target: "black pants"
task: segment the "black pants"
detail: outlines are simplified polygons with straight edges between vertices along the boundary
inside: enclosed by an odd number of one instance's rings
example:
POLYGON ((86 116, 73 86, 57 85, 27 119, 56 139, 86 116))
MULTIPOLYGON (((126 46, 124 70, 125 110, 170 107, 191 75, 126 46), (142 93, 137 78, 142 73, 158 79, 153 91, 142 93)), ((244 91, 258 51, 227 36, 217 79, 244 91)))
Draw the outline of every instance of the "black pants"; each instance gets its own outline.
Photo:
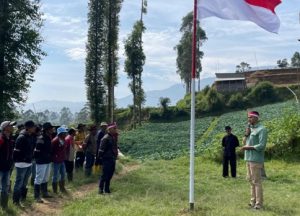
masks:
POLYGON ((115 170, 115 167, 116 163, 114 159, 103 159, 102 166, 102 174, 100 178, 99 187, 99 188, 102 192, 103 190, 107 193, 111 192, 110 191, 110 182, 115 170))
POLYGON ((72 173, 74 168, 74 162, 72 161, 65 160, 64 163, 65 163, 66 173, 72 173))
POLYGON ((236 177, 236 156, 223 156, 223 177, 228 177, 228 165, 230 164, 231 175, 232 177, 236 177))
POLYGON ((85 153, 83 152, 76 152, 75 163, 75 167, 78 168, 83 167, 83 165, 85 157, 85 153))

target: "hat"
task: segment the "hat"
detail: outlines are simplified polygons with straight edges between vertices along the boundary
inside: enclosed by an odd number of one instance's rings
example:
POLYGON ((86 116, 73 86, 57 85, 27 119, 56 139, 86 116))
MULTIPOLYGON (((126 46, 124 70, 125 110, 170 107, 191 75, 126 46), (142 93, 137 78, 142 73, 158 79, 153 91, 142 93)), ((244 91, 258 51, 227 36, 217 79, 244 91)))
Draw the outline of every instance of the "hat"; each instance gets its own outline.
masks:
POLYGON ((110 124, 109 124, 107 128, 107 129, 116 128, 118 126, 114 123, 110 124))
POLYGON ((251 111, 249 112, 248 113, 248 117, 255 117, 259 118, 259 113, 256 111, 251 111))
POLYGON ((43 130, 47 130, 53 128, 52 124, 49 122, 47 122, 42 125, 43 130))
POLYGON ((67 133, 67 131, 65 127, 61 127, 57 128, 57 135, 60 135, 62 133, 67 133))
POLYGON ((109 125, 105 122, 101 122, 100 126, 107 126, 109 125))
POLYGON ((95 125, 90 125, 89 127, 89 131, 97 130, 97 126, 95 125))
POLYGON ((225 130, 230 130, 233 129, 229 126, 225 126, 225 130))
POLYGON ((36 126, 34 122, 31 120, 27 121, 24 123, 25 128, 31 128, 36 126))
POLYGON ((79 129, 86 126, 86 125, 79 123, 77 127, 77 129, 79 129))
POLYGON ((2 122, 0 127, 2 131, 3 129, 4 131, 4 127, 5 128, 8 126, 12 126, 16 125, 17 122, 13 121, 5 121, 3 122, 2 122))

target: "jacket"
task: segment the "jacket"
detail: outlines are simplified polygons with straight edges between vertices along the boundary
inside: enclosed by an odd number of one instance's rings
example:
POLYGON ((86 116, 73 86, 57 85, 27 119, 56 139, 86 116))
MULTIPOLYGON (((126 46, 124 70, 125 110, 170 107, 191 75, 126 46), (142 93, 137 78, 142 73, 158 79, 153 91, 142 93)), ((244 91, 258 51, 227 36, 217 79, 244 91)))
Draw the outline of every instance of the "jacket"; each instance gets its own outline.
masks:
POLYGON ((42 134, 37 138, 36 147, 34 151, 34 157, 37 165, 38 164, 47 164, 51 163, 52 159, 52 148, 51 137, 45 134, 42 134))
POLYGON ((55 163, 63 163, 66 158, 66 145, 65 143, 61 144, 58 137, 55 137, 52 141, 52 161, 55 163))
POLYGON ((22 130, 16 141, 15 146, 13 153, 13 159, 15 163, 20 162, 31 163, 33 158, 33 153, 35 145, 35 138, 33 135, 29 135, 25 130, 22 130))
POLYGON ((103 159, 103 160, 107 159, 111 159, 116 160, 118 155, 118 148, 117 143, 113 136, 112 135, 108 133, 102 139, 100 144, 99 151, 97 157, 103 159))
POLYGON ((0 134, 0 171, 4 171, 5 172, 10 170, 13 164, 13 156, 12 158, 14 145, 12 138, 8 138, 2 134, 0 134))
POLYGON ((229 134, 229 135, 224 136, 222 140, 222 144, 224 152, 224 156, 229 157, 235 157, 236 155, 235 148, 239 146, 239 142, 238 138, 234 135, 233 134, 229 134))

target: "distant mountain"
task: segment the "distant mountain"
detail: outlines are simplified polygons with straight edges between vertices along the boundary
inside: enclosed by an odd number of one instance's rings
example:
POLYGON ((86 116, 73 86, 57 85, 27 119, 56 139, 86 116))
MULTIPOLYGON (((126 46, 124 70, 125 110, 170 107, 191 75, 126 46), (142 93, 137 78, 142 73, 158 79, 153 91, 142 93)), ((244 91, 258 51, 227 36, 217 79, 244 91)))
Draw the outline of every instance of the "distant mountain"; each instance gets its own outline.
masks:
POLYGON ((23 110, 28 110, 30 109, 34 111, 35 112, 39 112, 44 111, 48 109, 49 111, 60 112, 63 107, 68 107, 71 111, 72 113, 79 112, 84 106, 86 102, 74 102, 66 101, 48 100, 41 100, 43 101, 38 101, 33 103, 29 103, 24 106, 23 110))
MULTIPOLYGON (((159 98, 162 97, 166 97, 170 98, 171 102, 171 105, 174 105, 181 99, 185 96, 185 86, 182 84, 176 84, 164 90, 155 90, 146 92, 146 101, 145 106, 148 107, 155 107, 159 106, 159 98)), ((133 98, 132 94, 128 96, 123 98, 118 99, 117 102, 117 107, 122 108, 132 104, 133 98)), ((200 89, 204 89, 203 88, 208 85, 211 86, 213 83, 215 78, 206 78, 201 80, 200 85, 200 89)))
MULTIPOLYGON (((185 93, 185 86, 182 84, 177 84, 163 90, 158 90, 150 91, 146 92, 146 101, 145 106, 152 107, 159 106, 159 97, 168 97, 171 101, 171 105, 175 105, 178 101, 184 97, 185 93)), ((68 107, 72 113, 79 112, 84 106, 86 102, 70 102, 66 101, 48 100, 38 101, 33 103, 29 103, 24 106, 22 110, 27 110, 31 109, 35 112, 39 112, 47 110, 52 111, 59 112, 64 107, 68 107)), ((127 106, 132 104, 132 95, 123 98, 117 99, 117 108, 126 108, 127 106)), ((201 80, 201 89, 208 85, 212 85, 214 81, 214 78, 207 78, 201 80)))

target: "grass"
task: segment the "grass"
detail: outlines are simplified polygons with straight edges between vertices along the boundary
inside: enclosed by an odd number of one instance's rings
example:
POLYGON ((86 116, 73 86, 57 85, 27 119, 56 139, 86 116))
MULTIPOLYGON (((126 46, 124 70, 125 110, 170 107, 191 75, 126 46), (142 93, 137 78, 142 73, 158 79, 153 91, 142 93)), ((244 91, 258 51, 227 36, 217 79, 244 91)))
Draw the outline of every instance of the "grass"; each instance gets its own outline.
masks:
POLYGON ((198 158, 196 159, 195 178, 195 211, 192 213, 188 211, 189 202, 188 199, 188 189, 189 175, 188 173, 189 161, 187 157, 182 157, 177 159, 169 161, 160 160, 154 161, 148 161, 142 164, 139 170, 134 171, 123 177, 112 181, 112 195, 98 195, 96 189, 83 199, 72 202, 66 204, 61 215, 68 216, 73 216, 85 214, 86 216, 101 215, 129 215, 143 216, 150 215, 191 215, 232 216, 262 215, 266 216, 280 215, 289 216, 300 215, 299 197, 300 191, 300 165, 295 163, 293 164, 280 161, 270 161, 265 163, 268 179, 264 182, 265 206, 263 211, 255 211, 248 208, 247 203, 249 202, 250 190, 249 184, 245 179, 245 164, 242 160, 238 162, 238 179, 229 178, 224 180, 221 176, 222 165, 198 158))

